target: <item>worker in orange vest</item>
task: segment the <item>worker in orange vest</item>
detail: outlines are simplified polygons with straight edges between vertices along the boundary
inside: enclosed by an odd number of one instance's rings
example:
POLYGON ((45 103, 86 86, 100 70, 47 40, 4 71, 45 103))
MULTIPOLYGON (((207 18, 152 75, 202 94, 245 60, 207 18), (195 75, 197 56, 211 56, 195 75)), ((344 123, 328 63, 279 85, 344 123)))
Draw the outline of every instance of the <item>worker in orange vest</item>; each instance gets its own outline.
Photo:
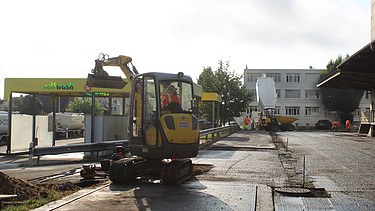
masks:
POLYGON ((248 129, 248 125, 250 120, 248 117, 246 117, 244 123, 244 129, 247 130, 248 129))
POLYGON ((334 128, 337 133, 337 130, 340 124, 340 122, 334 122, 331 129, 331 132, 334 128))
POLYGON ((162 109, 170 103, 173 102, 180 104, 180 99, 177 95, 177 89, 172 85, 170 85, 161 96, 161 103, 162 109))
POLYGON ((349 131, 350 131, 351 122, 352 121, 348 120, 346 122, 346 130, 349 131))

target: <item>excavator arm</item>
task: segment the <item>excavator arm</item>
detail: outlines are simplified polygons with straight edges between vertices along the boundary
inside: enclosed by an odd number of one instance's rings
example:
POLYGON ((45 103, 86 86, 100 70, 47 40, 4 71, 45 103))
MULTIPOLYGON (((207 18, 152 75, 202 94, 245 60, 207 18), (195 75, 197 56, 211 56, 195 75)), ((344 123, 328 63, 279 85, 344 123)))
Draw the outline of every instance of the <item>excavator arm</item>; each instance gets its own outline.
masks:
POLYGON ((105 54, 101 53, 98 58, 95 62, 95 68, 91 72, 93 73, 88 75, 87 81, 87 85, 91 87, 110 88, 118 89, 122 89, 127 83, 119 76, 111 76, 102 68, 105 66, 116 66, 120 68, 128 79, 130 81, 132 80, 135 74, 138 74, 138 71, 132 63, 132 58, 127 56, 119 55, 121 56, 109 58, 109 56, 105 54), (130 70, 129 64, 133 67, 130 70))

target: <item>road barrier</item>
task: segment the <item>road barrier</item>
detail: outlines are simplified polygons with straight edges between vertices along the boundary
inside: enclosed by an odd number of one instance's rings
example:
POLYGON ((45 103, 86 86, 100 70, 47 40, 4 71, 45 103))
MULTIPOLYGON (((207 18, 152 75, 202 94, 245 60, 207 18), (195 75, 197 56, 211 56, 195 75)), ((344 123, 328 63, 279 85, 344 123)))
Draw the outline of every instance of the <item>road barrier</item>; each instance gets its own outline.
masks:
POLYGON ((101 151, 110 150, 114 150, 115 146, 119 146, 120 145, 124 146, 125 150, 125 151, 129 151, 130 145, 128 140, 122 140, 120 141, 109 141, 97 143, 74 144, 70 145, 58 146, 50 147, 30 148, 30 155, 29 162, 31 158, 32 160, 32 156, 38 156, 37 162, 37 166, 39 164, 40 156, 47 155, 53 155, 69 153, 84 152, 95 152, 99 153, 101 151))
MULTIPOLYGON (((29 160, 31 160, 33 156, 38 156, 37 165, 39 164, 40 156, 47 155, 53 155, 69 153, 84 152, 97 152, 108 150, 112 150, 118 145, 123 145, 126 151, 129 151, 130 145, 128 140, 122 140, 120 141, 109 141, 97 143, 74 144, 61 146, 47 147, 30 148, 29 152, 30 154, 29 160)), ((199 137, 206 136, 206 143, 209 138, 208 136, 211 135, 212 141, 220 137, 228 135, 238 130, 238 126, 226 126, 222 127, 217 127, 199 131, 199 137)))
POLYGON ((199 134, 200 138, 201 145, 203 144, 204 145, 208 142, 210 143, 209 139, 211 139, 213 141, 224 136, 227 136, 240 129, 239 126, 225 126, 221 127, 217 127, 204 130, 201 130, 199 134), (205 136, 205 141, 202 143, 202 137, 205 136), (211 135, 211 137, 208 136, 211 135))

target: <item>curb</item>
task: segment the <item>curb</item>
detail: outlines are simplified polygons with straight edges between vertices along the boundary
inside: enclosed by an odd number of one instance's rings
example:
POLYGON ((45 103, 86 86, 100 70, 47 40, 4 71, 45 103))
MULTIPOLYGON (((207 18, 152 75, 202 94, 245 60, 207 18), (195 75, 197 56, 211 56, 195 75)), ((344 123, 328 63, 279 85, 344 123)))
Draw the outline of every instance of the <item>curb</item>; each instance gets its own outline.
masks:
POLYGON ((271 188, 265 185, 257 185, 256 188, 256 200, 255 204, 256 204, 255 210, 266 211, 273 211, 274 209, 273 197, 272 190, 271 188))

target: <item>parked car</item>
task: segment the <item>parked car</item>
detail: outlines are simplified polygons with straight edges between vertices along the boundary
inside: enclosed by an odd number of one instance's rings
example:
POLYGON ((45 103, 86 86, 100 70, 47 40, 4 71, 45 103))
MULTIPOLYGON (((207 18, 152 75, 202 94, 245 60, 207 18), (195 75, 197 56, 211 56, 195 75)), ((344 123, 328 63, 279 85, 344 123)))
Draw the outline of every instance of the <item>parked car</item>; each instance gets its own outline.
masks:
POLYGON ((204 119, 200 119, 202 120, 199 120, 199 126, 200 130, 203 130, 208 129, 212 127, 212 122, 208 121, 204 119))
POLYGON ((235 121, 230 121, 226 123, 225 126, 230 126, 228 125, 235 126, 239 126, 237 122, 235 121))
POLYGON ((316 124, 316 129, 321 129, 325 130, 324 129, 326 130, 331 129, 332 125, 332 123, 328 120, 319 120, 316 124))

